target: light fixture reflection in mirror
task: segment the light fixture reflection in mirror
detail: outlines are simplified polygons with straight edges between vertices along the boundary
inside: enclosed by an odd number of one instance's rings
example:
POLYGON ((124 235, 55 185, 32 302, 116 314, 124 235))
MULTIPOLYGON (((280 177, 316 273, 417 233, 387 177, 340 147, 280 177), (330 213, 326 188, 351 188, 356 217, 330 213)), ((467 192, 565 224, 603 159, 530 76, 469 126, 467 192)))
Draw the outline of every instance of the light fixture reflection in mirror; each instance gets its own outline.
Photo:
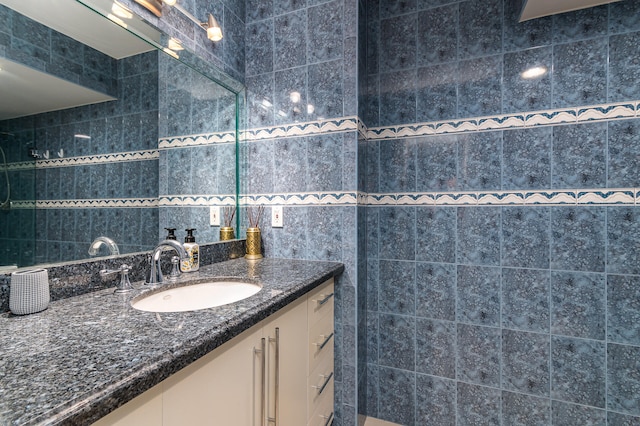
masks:
MULTIPOLYGON (((177 2, 177 0, 161 0, 161 3, 174 8, 206 31, 208 39, 215 42, 222 40, 223 36, 221 27, 213 15, 209 13, 206 22, 202 22, 197 19, 177 2)), ((134 0, 158 16, 162 16, 161 9, 158 5, 159 0, 134 0)))
POLYGON ((546 74, 548 69, 544 66, 536 66, 530 68, 526 70, 521 73, 521 77, 524 79, 534 79, 542 76, 546 74))

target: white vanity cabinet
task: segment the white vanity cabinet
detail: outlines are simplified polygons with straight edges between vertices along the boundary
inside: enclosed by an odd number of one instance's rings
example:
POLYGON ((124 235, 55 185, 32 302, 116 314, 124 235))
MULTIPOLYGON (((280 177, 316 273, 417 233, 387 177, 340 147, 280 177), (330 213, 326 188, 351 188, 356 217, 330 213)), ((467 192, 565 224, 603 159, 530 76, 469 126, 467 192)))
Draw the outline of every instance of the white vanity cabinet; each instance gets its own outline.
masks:
POLYGON ((275 426, 328 425, 333 415, 333 278, 304 296, 183 369, 156 386, 98 421, 93 425, 178 426, 184 425, 275 426))

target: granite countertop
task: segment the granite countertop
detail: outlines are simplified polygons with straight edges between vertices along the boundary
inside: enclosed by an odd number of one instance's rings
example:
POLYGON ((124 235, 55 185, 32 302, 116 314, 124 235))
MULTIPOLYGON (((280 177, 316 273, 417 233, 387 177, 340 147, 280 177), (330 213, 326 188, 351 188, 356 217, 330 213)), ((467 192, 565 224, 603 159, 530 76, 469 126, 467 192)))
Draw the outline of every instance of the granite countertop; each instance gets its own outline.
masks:
POLYGON ((341 263, 266 258, 255 261, 236 259, 202 267, 199 272, 182 275, 181 281, 212 277, 237 278, 259 282, 264 288, 255 295, 233 304, 191 312, 162 314, 138 311, 130 307, 130 300, 146 290, 138 290, 126 295, 115 295, 112 288, 52 302, 46 311, 26 316, 0 315, 0 425, 71 424, 88 424, 97 420, 268 316, 328 279, 341 273, 345 267, 341 263))

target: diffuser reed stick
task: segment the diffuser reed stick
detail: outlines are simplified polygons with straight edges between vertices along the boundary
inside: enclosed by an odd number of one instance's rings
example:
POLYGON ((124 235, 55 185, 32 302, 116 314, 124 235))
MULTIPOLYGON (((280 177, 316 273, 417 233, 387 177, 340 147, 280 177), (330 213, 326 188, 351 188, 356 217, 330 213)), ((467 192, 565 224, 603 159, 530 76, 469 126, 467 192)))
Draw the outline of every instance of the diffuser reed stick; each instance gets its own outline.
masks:
POLYGON ((249 223, 249 227, 254 228, 259 228, 259 223, 264 210, 264 204, 257 207, 258 208, 247 206, 247 215, 249 223))
POLYGON ((225 227, 232 227, 233 220, 236 212, 236 207, 234 206, 226 206, 224 207, 223 208, 223 222, 225 227))

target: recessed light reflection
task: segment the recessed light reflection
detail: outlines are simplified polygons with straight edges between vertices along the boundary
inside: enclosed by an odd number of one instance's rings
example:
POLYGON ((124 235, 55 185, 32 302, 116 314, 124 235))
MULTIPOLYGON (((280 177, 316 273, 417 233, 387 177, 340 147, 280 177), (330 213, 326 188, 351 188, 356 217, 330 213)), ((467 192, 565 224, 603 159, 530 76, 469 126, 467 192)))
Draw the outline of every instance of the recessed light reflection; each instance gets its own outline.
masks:
POLYGON ((300 93, 296 91, 292 91, 290 94, 290 98, 291 102, 296 103, 298 103, 299 102, 301 98, 301 94, 300 93))
POLYGON ((526 70, 521 73, 521 77, 525 79, 532 79, 540 77, 547 73, 547 68, 543 66, 536 66, 538 67, 533 67, 526 70))

